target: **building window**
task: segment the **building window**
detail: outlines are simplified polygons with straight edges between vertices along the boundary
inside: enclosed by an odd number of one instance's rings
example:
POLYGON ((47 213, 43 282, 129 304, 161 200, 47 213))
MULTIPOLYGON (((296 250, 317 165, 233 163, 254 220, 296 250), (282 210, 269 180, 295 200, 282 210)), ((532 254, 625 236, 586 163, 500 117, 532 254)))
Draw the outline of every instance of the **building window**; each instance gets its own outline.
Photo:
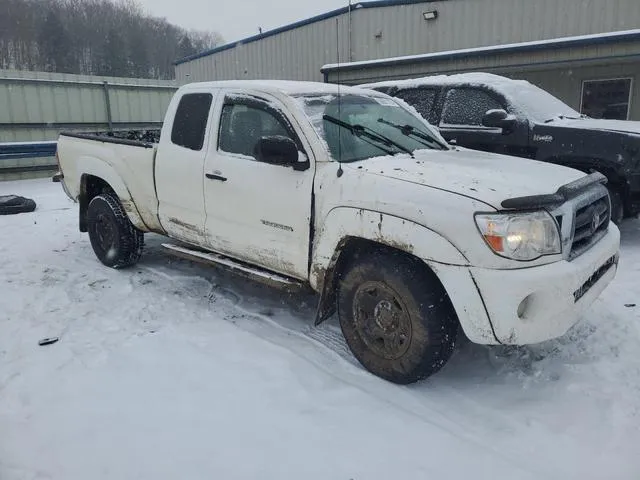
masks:
POLYGON ((630 99, 632 88, 632 78, 621 78, 619 79, 591 80, 583 82, 581 112, 593 118, 612 119, 627 120, 629 115, 630 105, 630 99))

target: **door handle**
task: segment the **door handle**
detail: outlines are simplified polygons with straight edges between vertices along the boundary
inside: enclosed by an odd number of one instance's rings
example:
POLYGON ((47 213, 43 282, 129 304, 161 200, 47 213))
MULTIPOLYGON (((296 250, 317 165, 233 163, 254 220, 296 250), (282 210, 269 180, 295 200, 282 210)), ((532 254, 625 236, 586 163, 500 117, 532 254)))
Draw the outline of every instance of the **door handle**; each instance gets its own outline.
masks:
POLYGON ((224 182, 228 181, 227 180, 227 178, 220 175, 206 173, 205 175, 207 179, 218 180, 224 182))

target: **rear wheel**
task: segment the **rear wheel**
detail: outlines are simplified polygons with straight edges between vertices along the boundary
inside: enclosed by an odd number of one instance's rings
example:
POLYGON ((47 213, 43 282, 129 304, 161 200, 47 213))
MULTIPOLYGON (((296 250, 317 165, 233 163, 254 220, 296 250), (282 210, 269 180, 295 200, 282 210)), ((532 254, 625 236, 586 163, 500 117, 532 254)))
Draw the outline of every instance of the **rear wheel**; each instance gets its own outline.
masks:
POLYGON ((87 211, 87 224, 90 241, 93 249, 99 260, 105 265, 112 268, 122 268, 133 265, 138 261, 142 253, 144 242, 144 234, 133 226, 126 215, 117 197, 113 194, 103 194, 95 197, 90 201, 87 211))
POLYGON ((365 368, 378 376, 395 383, 408 384, 429 376, 438 371, 449 359, 454 349, 458 325, 458 320, 448 296, 435 275, 420 262, 401 253, 383 251, 356 255, 346 268, 339 287, 338 308, 340 324, 347 343, 355 356, 365 368))

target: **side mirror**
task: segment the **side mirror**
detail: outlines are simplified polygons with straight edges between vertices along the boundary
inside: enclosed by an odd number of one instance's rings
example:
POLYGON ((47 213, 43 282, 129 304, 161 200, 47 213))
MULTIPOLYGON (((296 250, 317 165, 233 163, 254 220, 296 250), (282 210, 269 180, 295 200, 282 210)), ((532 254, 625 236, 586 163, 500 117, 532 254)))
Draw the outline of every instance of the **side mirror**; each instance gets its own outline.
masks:
POLYGON ((507 113, 505 110, 499 109, 494 109, 486 112, 482 119, 482 125, 486 127, 496 128, 500 128, 506 132, 510 131, 515 127, 516 121, 516 117, 507 113))
POLYGON ((290 166, 297 170, 305 170, 310 167, 308 159, 300 163, 298 149, 294 141, 288 137, 280 136, 266 136, 261 138, 256 145, 254 154, 257 159, 262 162, 274 165, 286 166, 290 166))

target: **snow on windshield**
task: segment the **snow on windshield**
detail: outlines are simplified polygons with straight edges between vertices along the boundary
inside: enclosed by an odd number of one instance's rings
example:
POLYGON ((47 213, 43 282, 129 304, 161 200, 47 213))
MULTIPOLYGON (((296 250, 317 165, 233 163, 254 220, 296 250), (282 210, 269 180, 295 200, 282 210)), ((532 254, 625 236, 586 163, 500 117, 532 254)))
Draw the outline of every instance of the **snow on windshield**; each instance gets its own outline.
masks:
POLYGON ((448 148, 445 140, 411 108, 405 108, 404 103, 389 97, 364 95, 350 93, 339 95, 307 95, 295 97, 334 160, 346 162, 372 158, 382 155, 393 155, 410 152, 421 149, 444 149, 448 148))

